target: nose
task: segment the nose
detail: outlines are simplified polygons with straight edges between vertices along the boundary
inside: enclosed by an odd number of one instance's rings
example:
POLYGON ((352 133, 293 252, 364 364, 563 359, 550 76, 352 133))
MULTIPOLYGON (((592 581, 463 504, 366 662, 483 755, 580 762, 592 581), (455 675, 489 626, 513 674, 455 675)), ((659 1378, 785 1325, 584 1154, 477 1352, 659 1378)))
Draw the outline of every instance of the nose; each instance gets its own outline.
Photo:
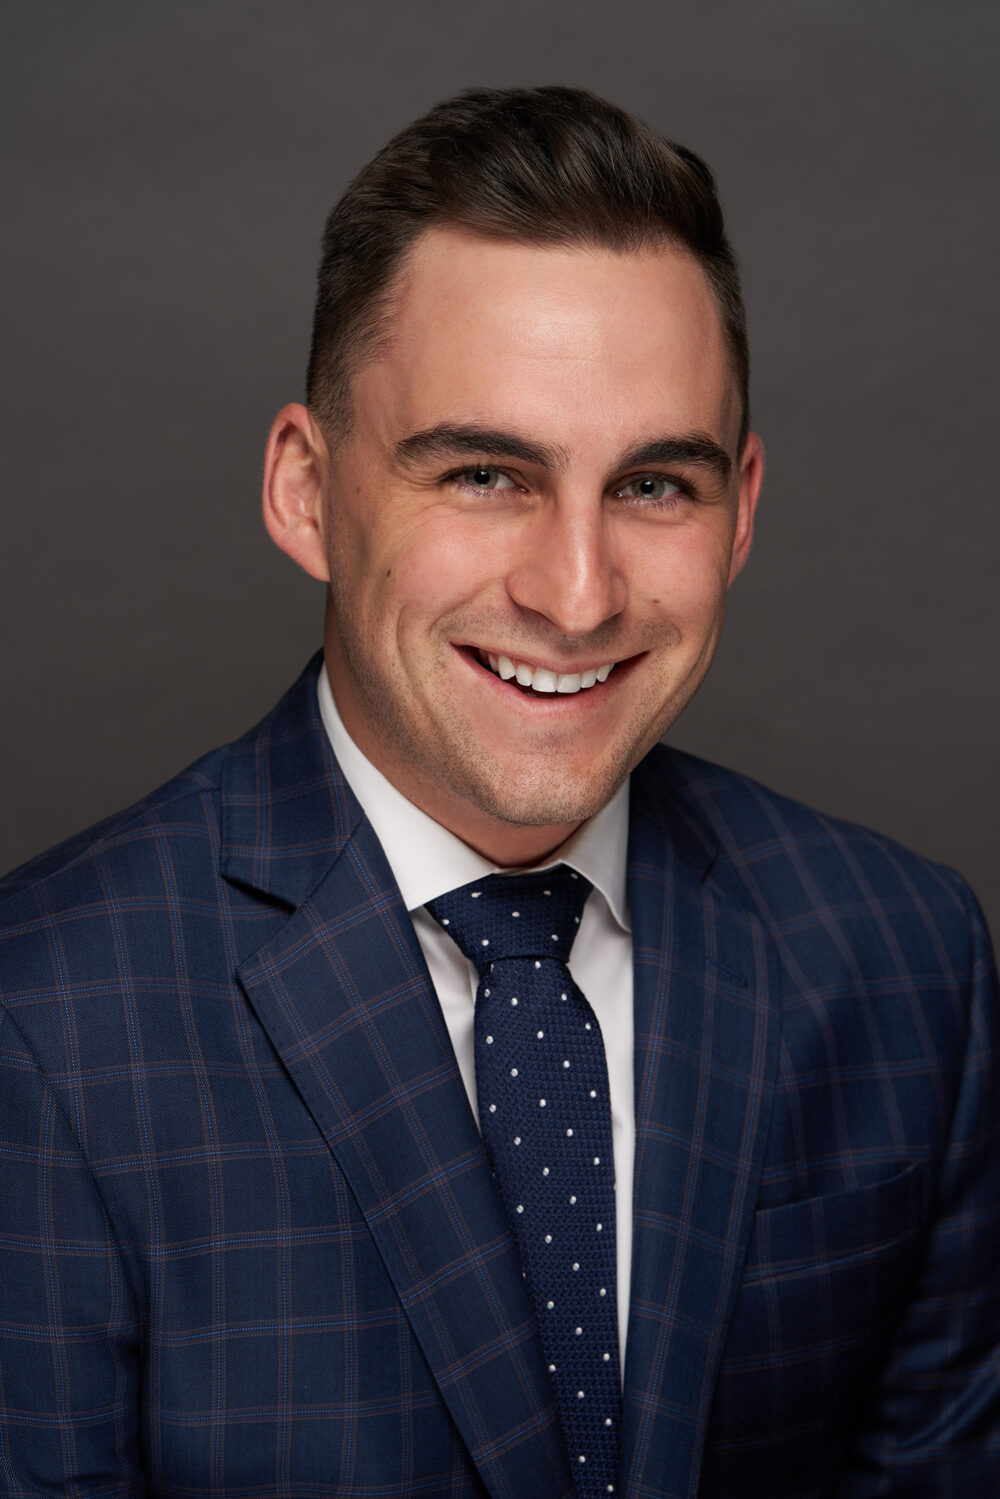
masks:
POLYGON ((563 635, 581 637, 593 633, 623 611, 627 596, 626 577, 615 552, 607 516, 599 502, 571 500, 556 502, 539 513, 521 535, 516 559, 506 575, 508 595, 520 608, 542 616, 563 635))

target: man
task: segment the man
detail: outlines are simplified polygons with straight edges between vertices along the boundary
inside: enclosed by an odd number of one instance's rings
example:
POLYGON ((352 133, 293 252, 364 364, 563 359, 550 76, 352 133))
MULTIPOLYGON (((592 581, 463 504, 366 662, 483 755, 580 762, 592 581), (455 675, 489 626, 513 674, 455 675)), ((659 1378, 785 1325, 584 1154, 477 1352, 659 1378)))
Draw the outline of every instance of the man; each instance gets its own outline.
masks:
POLYGON ((263 514, 275 542, 329 588, 323 653, 263 723, 136 806, 11 876, 2 907, 3 1278, 0 1282, 0 1471, 8 1494, 556 1497, 991 1495, 999 1474, 995 976, 976 902, 953 873, 657 743, 702 681, 718 641, 727 589, 748 558, 763 463, 749 427, 743 305, 710 174, 699 161, 583 91, 550 89, 465 94, 403 131, 356 179, 329 220, 306 404, 282 410, 267 444, 263 514))

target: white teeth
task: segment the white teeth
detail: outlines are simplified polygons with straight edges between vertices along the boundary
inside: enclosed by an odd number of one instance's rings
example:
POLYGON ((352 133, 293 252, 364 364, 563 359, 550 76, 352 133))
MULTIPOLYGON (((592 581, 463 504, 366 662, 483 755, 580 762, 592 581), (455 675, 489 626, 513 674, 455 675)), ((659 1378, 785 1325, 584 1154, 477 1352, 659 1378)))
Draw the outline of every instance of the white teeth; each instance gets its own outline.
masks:
POLYGON ((546 694, 558 693, 570 695, 606 681, 616 663, 610 663, 578 673, 557 673, 545 667, 533 667, 501 653, 493 653, 479 650, 480 659, 505 681, 515 679, 520 686, 533 688, 535 692, 546 694))

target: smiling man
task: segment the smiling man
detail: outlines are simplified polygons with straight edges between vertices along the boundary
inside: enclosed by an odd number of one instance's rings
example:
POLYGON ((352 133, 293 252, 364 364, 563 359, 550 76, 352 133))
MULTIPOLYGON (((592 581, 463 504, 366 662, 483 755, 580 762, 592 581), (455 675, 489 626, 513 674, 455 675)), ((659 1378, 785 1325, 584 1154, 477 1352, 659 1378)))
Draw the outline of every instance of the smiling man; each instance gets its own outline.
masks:
POLYGON ((748 558, 762 474, 761 444, 748 428, 746 335, 738 283, 710 173, 698 159, 582 90, 475 91, 441 105, 389 142, 333 209, 324 243, 307 401, 279 412, 266 451, 263 516, 274 542, 329 588, 322 653, 264 722, 139 804, 10 876, 0 914, 3 937, 0 1470, 12 1495, 490 1496, 494 1499, 798 1499, 991 1495, 1000 1466, 997 1230, 996 977, 979 910, 960 878, 872 834, 811 812, 735 774, 658 745, 703 679, 718 643, 728 589, 748 558))
POLYGON ((530 864, 547 855, 606 803, 695 692, 717 644, 727 588, 747 557, 761 475, 761 447, 754 435, 741 440, 743 401, 708 277, 689 251, 662 239, 628 251, 592 245, 525 244, 447 225, 427 229, 407 254, 392 287, 392 332, 378 358, 362 363, 351 380, 351 428, 335 443, 327 442, 320 413, 287 406, 271 431, 265 483, 265 514, 273 539, 330 588, 325 641, 325 667, 344 726, 359 749, 415 804, 497 864, 530 864))

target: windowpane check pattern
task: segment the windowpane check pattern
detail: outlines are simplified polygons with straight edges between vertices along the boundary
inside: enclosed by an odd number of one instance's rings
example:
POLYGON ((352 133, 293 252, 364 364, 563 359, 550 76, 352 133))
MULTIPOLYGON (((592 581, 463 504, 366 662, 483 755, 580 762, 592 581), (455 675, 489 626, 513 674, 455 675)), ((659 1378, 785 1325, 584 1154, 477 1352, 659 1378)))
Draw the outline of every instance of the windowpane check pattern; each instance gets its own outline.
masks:
POLYGON ((614 1176, 609 1093, 603 1041, 597 1019, 566 966, 591 884, 563 864, 555 869, 523 875, 493 875, 429 902, 427 907, 479 972, 475 1019, 476 1084, 483 1139, 518 1247, 534 1307, 580 1499, 615 1494, 618 1486, 620 1395, 616 1294, 614 1176))

